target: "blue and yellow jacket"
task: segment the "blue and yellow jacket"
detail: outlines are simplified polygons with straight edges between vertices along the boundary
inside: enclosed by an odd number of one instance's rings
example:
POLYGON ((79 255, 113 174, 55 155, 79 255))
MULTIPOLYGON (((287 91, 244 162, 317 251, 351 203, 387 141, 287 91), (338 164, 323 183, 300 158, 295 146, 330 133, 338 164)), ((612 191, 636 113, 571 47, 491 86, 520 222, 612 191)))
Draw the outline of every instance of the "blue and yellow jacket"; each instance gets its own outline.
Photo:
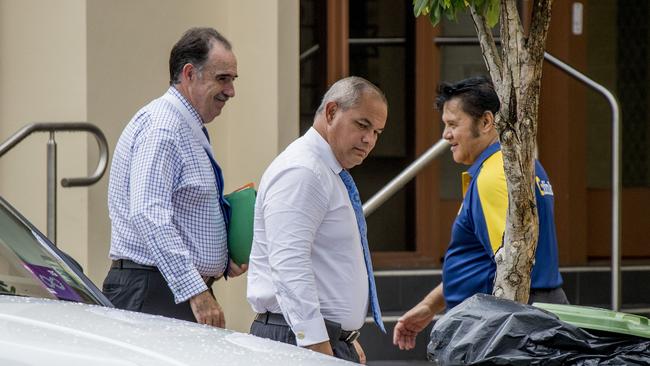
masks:
MULTIPOLYGON (((453 225, 450 244, 445 256, 443 267, 443 285, 448 310, 476 293, 492 293, 496 268, 494 254, 501 245, 505 228, 508 200, 508 196, 503 163, 503 158, 499 143, 495 143, 482 152, 478 159, 463 175, 463 186, 464 198, 458 215, 453 225)), ((562 278, 559 272, 558 263, 557 241, 553 207, 554 203, 552 187, 546 174, 540 163, 535 161, 536 183, 536 196, 539 221, 539 235, 535 262, 531 276, 531 289, 553 289, 562 286, 562 278)))

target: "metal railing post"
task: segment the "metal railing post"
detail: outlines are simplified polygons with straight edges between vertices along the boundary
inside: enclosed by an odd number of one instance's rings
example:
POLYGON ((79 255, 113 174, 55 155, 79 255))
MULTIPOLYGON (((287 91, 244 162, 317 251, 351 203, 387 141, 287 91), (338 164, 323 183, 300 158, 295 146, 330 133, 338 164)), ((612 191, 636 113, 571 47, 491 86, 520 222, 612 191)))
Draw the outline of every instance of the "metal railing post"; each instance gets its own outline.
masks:
POLYGON ((35 132, 49 132, 49 139, 47 144, 47 236, 54 245, 56 245, 56 228, 57 220, 56 216, 57 206, 57 145, 55 139, 55 132, 87 132, 94 135, 98 145, 99 155, 97 166, 93 174, 85 177, 65 178, 61 180, 62 187, 72 187, 89 186, 99 181, 105 172, 108 164, 108 144, 104 134, 98 127, 92 124, 83 122, 59 122, 55 123, 32 123, 25 126, 11 136, 6 140, 0 144, 0 158, 27 137, 35 132))
POLYGON ((56 246, 56 234, 57 222, 56 218, 57 202, 57 145, 55 139, 55 131, 49 131, 49 138, 47 144, 47 236, 56 246))

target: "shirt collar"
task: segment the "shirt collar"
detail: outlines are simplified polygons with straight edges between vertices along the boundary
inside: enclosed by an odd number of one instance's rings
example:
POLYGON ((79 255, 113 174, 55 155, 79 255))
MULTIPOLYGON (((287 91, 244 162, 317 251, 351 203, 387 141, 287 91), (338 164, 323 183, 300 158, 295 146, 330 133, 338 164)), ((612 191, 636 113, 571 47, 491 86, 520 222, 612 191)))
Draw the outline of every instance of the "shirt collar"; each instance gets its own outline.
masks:
POLYGON ((338 175, 343 169, 342 167, 336 158, 328 142, 322 137, 318 131, 317 131, 312 127, 305 133, 304 138, 309 142, 316 148, 318 154, 324 161, 327 165, 334 173, 338 175))
POLYGON ((198 123, 202 128, 204 123, 201 117, 198 112, 192 105, 174 86, 170 86, 167 92, 181 101, 184 106, 188 109, 194 120, 195 121, 188 121, 188 123, 198 123))
POLYGON ((473 179, 485 160, 495 153, 500 150, 500 142, 496 142, 489 146, 481 153, 477 159, 467 171, 468 175, 469 174, 473 179))

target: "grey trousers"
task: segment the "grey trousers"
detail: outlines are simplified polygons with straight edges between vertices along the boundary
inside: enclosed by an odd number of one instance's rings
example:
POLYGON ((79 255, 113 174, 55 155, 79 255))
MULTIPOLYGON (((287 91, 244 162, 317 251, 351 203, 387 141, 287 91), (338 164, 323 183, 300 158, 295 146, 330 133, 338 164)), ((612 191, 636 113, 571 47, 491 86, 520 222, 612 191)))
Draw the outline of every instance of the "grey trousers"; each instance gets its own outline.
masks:
MULTIPOLYGON (((256 320, 251 324, 250 333, 256 336, 273 340, 293 345, 297 345, 295 335, 288 325, 273 324, 269 322, 256 320)), ((327 332, 330 337, 330 343, 334 353, 334 357, 357 363, 361 362, 353 344, 344 342, 338 338, 341 331, 340 324, 332 322, 326 321, 327 332)))

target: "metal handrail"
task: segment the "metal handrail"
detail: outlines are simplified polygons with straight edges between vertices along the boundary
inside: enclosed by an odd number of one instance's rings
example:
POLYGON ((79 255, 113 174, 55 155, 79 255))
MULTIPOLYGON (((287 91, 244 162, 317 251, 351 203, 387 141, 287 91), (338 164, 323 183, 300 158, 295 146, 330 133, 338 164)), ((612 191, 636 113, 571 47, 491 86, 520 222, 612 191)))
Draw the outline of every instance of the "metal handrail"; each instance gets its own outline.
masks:
POLYGON ((363 212, 366 217, 373 213, 376 209, 384 203, 405 185, 433 160, 442 154, 447 150, 449 144, 445 139, 441 139, 437 142, 393 179, 390 182, 363 204, 363 212))
POLYGON ((621 236, 620 225, 621 209, 620 205, 621 199, 621 144, 620 107, 615 95, 602 85, 596 82, 572 67, 553 56, 546 51, 544 57, 550 63, 604 96, 610 104, 612 115, 612 227, 612 241, 611 245, 612 253, 611 265, 612 271, 612 281, 611 306, 614 311, 620 310, 621 302, 621 297, 620 262, 621 258, 620 247, 621 236))
POLYGON ((300 57, 300 61, 302 61, 306 59, 319 50, 320 46, 317 44, 315 44, 307 50, 300 54, 299 59, 300 57))
POLYGON ((92 124, 83 122, 59 122, 55 123, 32 123, 25 126, 11 136, 4 142, 0 146, 0 158, 10 150, 31 134, 37 132, 49 132, 49 139, 47 143, 47 237, 56 244, 56 186, 57 174, 56 149, 55 132, 87 132, 93 134, 98 144, 99 152, 99 158, 97 166, 94 173, 88 177, 72 178, 63 178, 60 184, 64 187, 72 187, 89 186, 99 181, 104 174, 108 164, 108 144, 105 136, 101 130, 96 126, 92 124))

